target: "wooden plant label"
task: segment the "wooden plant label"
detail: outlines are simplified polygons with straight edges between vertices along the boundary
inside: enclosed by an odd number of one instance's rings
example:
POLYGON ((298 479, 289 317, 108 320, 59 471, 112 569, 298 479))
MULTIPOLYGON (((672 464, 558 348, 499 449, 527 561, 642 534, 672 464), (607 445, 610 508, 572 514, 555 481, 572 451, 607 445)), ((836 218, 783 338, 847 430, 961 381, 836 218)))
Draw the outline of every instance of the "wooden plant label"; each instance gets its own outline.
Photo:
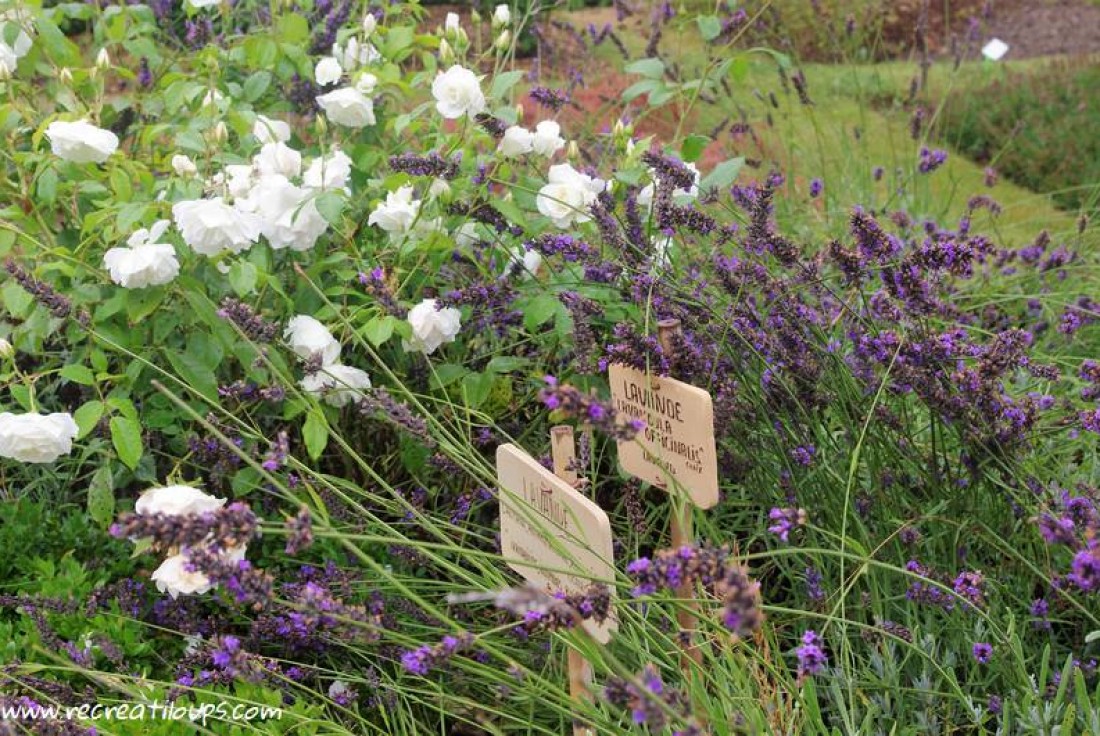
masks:
MULTIPOLYGON (((501 489, 500 508, 501 547, 510 567, 536 586, 550 591, 583 592, 594 580, 610 582, 615 579, 611 527, 607 514, 594 503, 516 446, 506 443, 497 448, 498 483, 501 489)), ((585 629, 600 643, 607 643, 618 624, 612 616, 599 625, 592 621, 584 621, 585 629)))
POLYGON ((670 478, 681 486, 695 506, 706 509, 717 504, 719 494, 717 460, 712 398, 707 391, 672 378, 652 376, 628 366, 613 363, 609 368, 609 381, 615 409, 626 418, 643 420, 647 426, 634 440, 618 443, 619 459, 624 469, 633 476, 667 490, 670 478))

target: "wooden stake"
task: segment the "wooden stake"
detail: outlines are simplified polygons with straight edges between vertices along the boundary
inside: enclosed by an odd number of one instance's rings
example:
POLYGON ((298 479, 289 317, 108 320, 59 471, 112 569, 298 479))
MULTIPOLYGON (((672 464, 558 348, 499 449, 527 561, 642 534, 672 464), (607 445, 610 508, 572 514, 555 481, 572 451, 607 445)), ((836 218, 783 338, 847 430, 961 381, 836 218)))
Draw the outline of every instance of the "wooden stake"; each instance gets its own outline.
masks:
MULTIPOLYGON (((579 476, 574 469, 576 454, 574 432, 570 425, 559 425, 551 428, 551 448, 554 474, 575 487, 579 476)), ((568 676, 571 697, 578 702, 593 702, 592 684, 594 677, 591 665, 578 650, 568 648, 568 676)), ((572 730, 573 736, 595 736, 595 730, 574 717, 572 730)))
MULTIPOLYGON (((687 672, 690 668, 692 662, 700 666, 702 662, 702 653, 693 641, 697 622, 695 613, 698 609, 694 587, 690 582, 685 582, 678 591, 678 596, 687 601, 686 608, 679 611, 677 616, 681 635, 687 638, 688 643, 681 661, 682 668, 687 672)), ((670 529, 672 547, 677 548, 694 544, 693 517, 693 506, 687 498, 672 496, 672 503, 670 529)), ((680 319, 671 318, 658 321, 658 339, 664 353, 671 365, 676 353, 674 340, 683 334, 680 319)))
POLYGON ((576 451, 573 427, 566 425, 559 425, 551 428, 551 445, 553 464, 553 473, 575 487, 579 477, 575 469, 576 451))

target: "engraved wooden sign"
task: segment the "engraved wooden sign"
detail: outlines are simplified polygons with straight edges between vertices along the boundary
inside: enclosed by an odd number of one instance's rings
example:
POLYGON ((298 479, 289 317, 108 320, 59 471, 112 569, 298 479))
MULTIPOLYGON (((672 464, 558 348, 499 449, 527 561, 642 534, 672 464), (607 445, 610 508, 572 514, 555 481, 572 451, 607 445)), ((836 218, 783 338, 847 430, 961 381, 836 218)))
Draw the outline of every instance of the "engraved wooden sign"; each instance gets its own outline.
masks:
MULTIPOLYGON (((595 581, 613 582, 615 577, 611 527, 607 514, 594 503, 516 446, 504 443, 496 451, 498 482, 501 489, 500 508, 501 547, 510 567, 534 585, 549 591, 582 592, 595 581)), ((607 643, 618 624, 612 616, 599 625, 592 621, 584 621, 585 629, 600 643, 607 643)))
POLYGON ((618 455, 623 468, 632 475, 662 488, 668 488, 674 482, 682 487, 694 505, 706 509, 717 504, 719 494, 717 460, 712 399, 708 392, 672 378, 652 376, 628 366, 613 363, 609 368, 609 380, 614 408, 626 418, 642 420, 647 427, 633 440, 618 443, 618 455))

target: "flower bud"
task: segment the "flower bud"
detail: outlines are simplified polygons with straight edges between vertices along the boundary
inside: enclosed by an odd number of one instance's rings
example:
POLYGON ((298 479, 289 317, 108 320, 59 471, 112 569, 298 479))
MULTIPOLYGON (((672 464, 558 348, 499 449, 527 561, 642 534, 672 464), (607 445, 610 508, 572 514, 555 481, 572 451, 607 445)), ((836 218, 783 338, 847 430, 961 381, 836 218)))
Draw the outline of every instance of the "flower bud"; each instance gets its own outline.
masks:
POLYGON ((106 70, 110 68, 111 64, 111 58, 106 48, 101 48, 98 53, 96 58, 95 65, 99 70, 106 70))
POLYGON ((0 63, 0 82, 6 82, 12 78, 12 69, 8 65, 4 63, 0 63))
POLYGON ((219 121, 213 128, 211 132, 211 138, 214 143, 219 144, 225 143, 228 139, 228 130, 224 121, 219 121))
POLYGON ((188 156, 181 154, 175 154, 171 160, 171 166, 177 175, 184 178, 189 178, 197 175, 198 171, 196 165, 188 156))
POLYGON ((444 33, 451 37, 456 36, 460 29, 460 22, 459 17, 456 13, 450 12, 446 15, 444 27, 444 33))
POLYGON ((455 56, 453 49, 446 39, 441 39, 439 47, 439 57, 441 62, 448 66, 454 62, 455 56))
POLYGON ((494 26, 501 27, 509 25, 511 21, 511 12, 509 6, 506 4, 498 4, 495 9, 493 14, 492 21, 494 26))
POLYGON ((59 70, 58 75, 59 80, 62 84, 69 85, 73 84, 73 79, 72 74, 69 68, 65 67, 59 70))
POLYGON ((326 118, 324 115, 317 115, 314 120, 316 129, 318 135, 323 137, 327 134, 328 126, 326 118))
POLYGON ((457 29, 456 38, 456 45, 460 48, 466 48, 469 44, 469 39, 467 34, 465 30, 461 27, 457 29))
POLYGON ((0 338, 0 358, 8 359, 13 357, 15 353, 15 350, 13 346, 8 340, 0 338))
POLYGON ((575 140, 569 142, 566 150, 567 152, 567 158, 571 160, 576 159, 579 155, 579 149, 577 144, 575 140))
POLYGON ((377 26, 377 21, 374 15, 368 12, 364 17, 362 23, 362 27, 365 37, 372 35, 377 26))
POLYGON ((474 10, 471 11, 471 22, 475 24, 479 24, 483 21, 480 15, 475 8, 474 10))
POLYGON ((499 35, 496 40, 495 43, 496 48, 501 51, 505 51, 510 47, 511 41, 511 34, 508 29, 504 29, 499 35))
POLYGON ((521 103, 517 103, 515 107, 516 113, 516 123, 518 124, 522 122, 525 114, 524 107, 521 103))
POLYGON ((429 194, 433 197, 441 197, 450 194, 451 190, 450 186, 446 180, 437 177, 433 181, 429 188, 429 194))

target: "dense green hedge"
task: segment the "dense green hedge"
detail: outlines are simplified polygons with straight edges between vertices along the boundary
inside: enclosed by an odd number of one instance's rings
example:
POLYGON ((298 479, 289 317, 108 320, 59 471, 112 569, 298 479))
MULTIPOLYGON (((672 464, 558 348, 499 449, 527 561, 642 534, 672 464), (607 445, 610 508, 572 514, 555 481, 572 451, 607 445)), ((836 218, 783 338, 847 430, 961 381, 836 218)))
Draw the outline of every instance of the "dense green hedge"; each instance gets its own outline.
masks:
POLYGON ((976 91, 968 90, 955 93, 946 101, 939 129, 941 136, 968 157, 993 166, 1002 175, 1035 191, 1051 194, 1060 207, 1096 211, 1100 197, 1100 97, 1095 93, 1100 87, 1100 64, 1055 62, 1029 73, 1007 73, 991 84, 976 91))

